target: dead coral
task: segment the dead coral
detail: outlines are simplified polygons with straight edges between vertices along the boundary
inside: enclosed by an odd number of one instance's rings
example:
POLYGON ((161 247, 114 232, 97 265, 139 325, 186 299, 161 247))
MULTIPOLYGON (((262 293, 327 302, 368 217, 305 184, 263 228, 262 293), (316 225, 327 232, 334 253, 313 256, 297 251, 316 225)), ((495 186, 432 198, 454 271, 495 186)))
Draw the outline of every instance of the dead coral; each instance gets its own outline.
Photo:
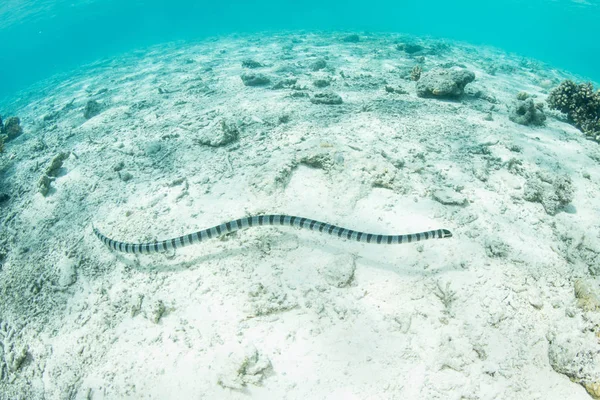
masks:
POLYGON ((287 78, 284 78, 279 81, 272 86, 271 89, 276 90, 278 89, 291 88, 297 83, 297 78, 291 77, 287 78))
POLYGON ((268 288, 259 283, 250 288, 248 293, 251 310, 250 317, 264 316, 290 310, 298 306, 298 303, 294 300, 288 297, 288 295, 279 285, 268 288))
POLYGON ((455 191, 451 190, 447 188, 443 188, 441 189, 437 189, 432 192, 432 198, 436 201, 444 205, 448 205, 465 206, 469 204, 468 199, 463 195, 455 191))
POLYGON ((215 147, 219 147, 227 145, 237 140, 240 133, 237 123, 234 121, 229 121, 222 119, 217 122, 212 124, 209 128, 203 131, 195 141, 200 144, 215 147))
POLYGON ((342 97, 338 94, 333 92, 323 92, 319 93, 315 93, 309 100, 314 104, 338 105, 343 103, 342 97))
POLYGON ((600 399, 600 382, 584 382, 583 385, 593 399, 600 399))
POLYGON ((544 124, 546 117, 542 110, 543 106, 543 103, 534 103, 533 99, 521 96, 512 106, 509 111, 509 119, 514 122, 523 125, 534 125, 539 126, 544 124))
POLYGON ((581 384, 592 396, 596 392, 600 378, 600 370, 597 365, 600 365, 600 354, 596 340, 593 335, 580 333, 575 330, 567 332, 557 333, 552 332, 547 335, 549 341, 548 346, 548 357, 551 367, 558 373, 566 375, 574 382, 581 384))
POLYGON ((574 284, 574 292, 577 299, 577 306, 586 311, 593 311, 600 310, 600 287, 595 283, 591 280, 587 280, 579 279, 574 284))
POLYGON ((0 320, 0 381, 8 379, 20 369, 27 356, 29 349, 27 345, 18 345, 16 339, 18 335, 14 327, 12 327, 5 321, 0 320))
POLYGON ((49 193, 50 187, 52 180, 46 175, 42 175, 39 180, 38 183, 38 190, 44 197, 49 193))
POLYGON ((422 68, 420 65, 416 65, 412 68, 411 72, 410 77, 412 81, 418 81, 420 78, 423 71, 422 72, 422 68))
POLYGON ((242 81, 245 86, 262 86, 267 85, 272 82, 269 77, 264 74, 258 73, 245 73, 240 76, 242 81))
POLYGON ((3 124, 0 117, 0 134, 5 136, 5 141, 9 141, 19 136, 23 133, 23 129, 20 125, 20 119, 15 116, 6 119, 6 120, 3 124))
POLYGON ((50 177, 54 177, 57 176, 58 172, 62 167, 64 160, 65 160, 69 157, 70 153, 68 152, 62 152, 53 157, 53 158, 50 163, 47 167, 44 173, 50 177))
POLYGON ((495 237, 486 239, 484 244, 485 248, 486 255, 491 258, 506 258, 510 251, 510 247, 504 242, 500 239, 495 237))
POLYGON ((444 306, 444 314, 450 314, 452 305, 456 299, 456 292, 450 288, 450 282, 446 282, 445 288, 441 283, 441 281, 437 281, 436 286, 437 284, 437 290, 434 290, 434 294, 438 297, 444 306))
POLYGON ((318 88, 323 88, 331 85, 331 78, 327 77, 325 78, 320 78, 316 79, 313 81, 313 85, 318 88))
POLYGON ((422 51, 426 48, 418 44, 414 43, 398 43, 396 46, 396 50, 400 51, 404 51, 406 53, 411 55, 422 51))
POLYGON ((454 69, 435 69, 422 75, 417 83, 416 89, 418 97, 456 98, 461 96, 464 92, 464 89, 467 84, 475 80, 475 74, 465 69, 454 69))
POLYGON ((231 354, 231 365, 226 369, 230 370, 219 375, 217 382, 221 387, 237 390, 242 390, 247 384, 260 385, 262 381, 266 378, 272 369, 271 363, 268 357, 258 350, 253 346, 248 346, 243 355, 235 354, 231 354))
POLYGON ((395 87, 388 85, 387 84, 384 88, 384 89, 386 92, 387 93, 404 94, 408 94, 408 92, 406 90, 399 86, 395 87))
POLYGON ((62 168, 63 162, 69 157, 70 153, 68 152, 61 152, 54 157, 46 168, 43 175, 40 178, 38 182, 38 191, 45 197, 49 193, 51 184, 56 178, 59 172, 60 168, 62 168))
POLYGON ((535 176, 528 179, 524 186, 524 199, 531 202, 537 202, 542 204, 547 214, 554 215, 563 207, 571 202, 574 196, 574 190, 571 178, 567 175, 560 175, 554 178, 546 174, 539 173, 535 176))
POLYGON ((242 61, 242 67, 251 69, 263 67, 263 64, 255 60, 251 59, 247 59, 242 61))

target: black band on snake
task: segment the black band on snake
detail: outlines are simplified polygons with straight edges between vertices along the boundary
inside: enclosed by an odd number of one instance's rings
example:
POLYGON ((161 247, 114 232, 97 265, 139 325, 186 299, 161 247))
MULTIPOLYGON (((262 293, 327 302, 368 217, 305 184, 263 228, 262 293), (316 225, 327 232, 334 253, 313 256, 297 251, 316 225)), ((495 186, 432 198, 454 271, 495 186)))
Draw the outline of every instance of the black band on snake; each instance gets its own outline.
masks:
POLYGON ((391 235, 385 235, 360 232, 303 217, 283 215, 262 215, 258 216, 245 217, 190 234, 167 240, 151 243, 144 243, 136 244, 116 241, 105 236, 93 226, 94 233, 105 245, 114 250, 127 253, 144 254, 159 253, 199 243, 208 239, 215 238, 243 229, 258 226, 290 226, 322 232, 341 238, 365 243, 388 244, 396 244, 409 243, 432 239, 451 238, 452 234, 449 230, 441 229, 409 234, 391 235))

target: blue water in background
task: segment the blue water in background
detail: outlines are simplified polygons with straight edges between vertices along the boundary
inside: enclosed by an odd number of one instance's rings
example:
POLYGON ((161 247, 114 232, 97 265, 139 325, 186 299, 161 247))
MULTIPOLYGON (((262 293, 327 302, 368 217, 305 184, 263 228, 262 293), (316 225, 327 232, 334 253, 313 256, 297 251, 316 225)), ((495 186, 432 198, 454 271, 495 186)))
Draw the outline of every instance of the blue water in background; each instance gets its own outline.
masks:
POLYGON ((543 61, 555 67, 566 69, 588 79, 600 82, 600 0, 518 0, 408 1, 327 1, 323 0, 297 1, 246 1, 218 0, 214 2, 182 0, 161 1, 157 0, 0 0, 0 99, 9 97, 36 81, 96 60, 116 56, 124 52, 174 40, 196 41, 209 36, 222 34, 288 30, 339 30, 359 32, 395 32, 460 40, 471 43, 489 45, 543 61))

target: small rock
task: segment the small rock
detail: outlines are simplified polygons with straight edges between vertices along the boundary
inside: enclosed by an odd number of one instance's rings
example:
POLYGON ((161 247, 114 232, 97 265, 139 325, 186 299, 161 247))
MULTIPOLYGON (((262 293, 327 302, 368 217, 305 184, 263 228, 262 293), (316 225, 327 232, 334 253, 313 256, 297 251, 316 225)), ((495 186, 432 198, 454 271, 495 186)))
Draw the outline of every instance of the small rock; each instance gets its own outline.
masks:
POLYGON ((159 324, 160 320, 164 315, 166 311, 166 308, 163 301, 161 300, 157 300, 153 305, 150 311, 150 318, 155 324, 159 324))
POLYGON ((490 238, 486 239, 484 245, 487 256, 491 258, 504 258, 508 255, 510 250, 508 245, 498 238, 490 238))
POLYGON ((264 65, 259 62, 251 59, 247 59, 243 61, 242 62, 242 67, 251 69, 263 67, 263 66, 264 65))
POLYGON ((560 209, 571 202, 574 196, 574 190, 571 179, 568 175, 560 175, 555 178, 553 176, 539 172, 536 176, 529 178, 525 183, 523 196, 525 200, 532 202, 537 202, 542 204, 547 214, 552 215, 556 215, 560 209))
POLYGON ((280 286, 273 286, 268 288, 259 283, 251 287, 248 293, 251 312, 251 316, 264 316, 293 309, 298 305, 296 301, 289 296, 280 286))
POLYGON ((243 355, 233 353, 229 356, 231 357, 230 364, 223 373, 219 374, 217 384, 223 387, 241 391, 247 384, 260 385, 267 374, 272 368, 271 362, 267 356, 257 350, 254 346, 250 345, 244 350, 243 355))
POLYGON ((440 190, 435 190, 432 194, 433 199, 444 205, 456 205, 463 206, 468 204, 468 199, 463 195, 459 193, 445 189, 438 189, 440 190))
POLYGON ((401 43, 396 45, 397 50, 406 52, 408 54, 413 54, 421 51, 424 50, 424 47, 418 44, 412 43, 401 43))
POLYGON ((530 294, 529 299, 529 303, 535 308, 539 310, 541 310, 543 307, 543 302, 539 295, 537 294, 530 294))
POLYGON ((89 100, 86 105, 84 109, 84 118, 89 119, 97 115, 101 112, 102 108, 101 104, 94 100, 89 100))
POLYGON ((272 86, 272 89, 276 90, 278 89, 289 88, 293 86, 297 83, 297 78, 286 78, 282 79, 272 86))
POLYGON ((310 68, 311 68, 312 71, 318 71, 323 69, 326 68, 327 65, 325 61, 321 59, 322 60, 318 60, 312 63, 310 68))
POLYGON ((340 95, 336 93, 332 92, 323 92, 319 93, 315 93, 310 99, 313 104, 338 105, 344 103, 340 95))
POLYGON ((313 84, 315 87, 322 88, 329 86, 331 82, 331 79, 317 79, 313 81, 313 84))
POLYGON ((575 282, 574 287, 574 292, 577 299, 577 306, 586 311, 600 311, 600 285, 592 280, 586 280, 580 279, 575 282))
POLYGON ((288 97, 293 98, 300 98, 309 97, 308 93, 301 91, 297 90, 292 92, 288 95, 288 97))
POLYGON ((592 399, 596 400, 600 399, 600 381, 596 382, 584 382, 583 384, 588 393, 592 398, 592 399))
MULTIPOLYGON (((598 365, 600 365, 600 353, 598 350, 597 338, 592 335, 582 333, 577 329, 570 329, 553 335, 550 339, 548 345, 548 358, 550 366, 558 373, 565 375, 575 382, 582 384, 585 388, 585 383, 594 382, 589 379, 595 377, 598 381, 598 365)), ((595 389, 593 386, 585 389, 595 389)))
POLYGON ((118 163, 113 166, 113 171, 117 172, 121 171, 124 167, 125 165, 123 161, 119 161, 118 163))
POLYGON ((422 74, 416 86, 418 96, 422 97, 455 98, 461 96, 464 92, 464 87, 475 79, 475 73, 464 69, 454 69, 435 69, 426 73, 422 74))
POLYGON ((384 88, 387 93, 404 94, 408 94, 408 92, 401 87, 395 87, 387 85, 384 88))
POLYGON ((39 179, 38 184, 38 190, 44 197, 48 194, 52 180, 46 175, 45 174, 39 179))
POLYGON ((352 43, 357 43, 360 41, 360 37, 356 34, 350 34, 352 35, 345 36, 342 40, 343 42, 352 43))
POLYGON ((197 143, 204 145, 208 145, 214 147, 224 146, 238 139, 239 135, 239 130, 235 122, 229 122, 223 119, 216 124, 214 124, 206 130, 197 138, 197 143))
POLYGON ((5 359, 7 367, 9 368, 11 372, 15 372, 20 369, 27 356, 28 346, 24 345, 17 348, 19 349, 15 348, 11 350, 6 349, 6 354, 5 359))
POLYGON ((60 114, 58 111, 53 111, 55 112, 51 112, 43 116, 42 120, 45 122, 51 122, 57 119, 60 114))
POLYGON ((513 143, 508 146, 508 149, 512 152, 514 152, 521 153, 523 149, 520 145, 516 144, 513 143))
POLYGON ((168 183, 167 186, 172 187, 178 186, 186 182, 186 179, 182 177, 178 178, 177 178, 168 183))
POLYGON ((71 259, 65 258, 58 261, 57 268, 59 272, 59 276, 58 283, 61 287, 67 287, 73 285, 76 281, 77 277, 76 266, 75 262, 71 259))
POLYGON ((159 152, 162 146, 161 147, 161 143, 157 142, 151 142, 147 144, 146 143, 145 152, 147 155, 151 155, 155 154, 159 152))
POLYGON ((489 178, 490 173, 489 169, 485 163, 481 162, 474 162, 473 164, 472 171, 474 176, 478 179, 483 182, 487 182, 489 178))
POLYGON ((340 288, 348 286, 354 277, 356 266, 355 257, 349 254, 335 257, 332 261, 324 265, 320 272, 329 285, 340 288))
POLYGON ((241 75, 241 79, 244 85, 247 86, 262 86, 267 85, 271 82, 270 78, 263 74, 257 73, 245 73, 241 75))
POLYGON ((139 294, 133 299, 132 299, 130 307, 130 313, 131 317, 134 317, 138 315, 142 308, 143 300, 144 300, 144 296, 143 294, 139 294))
MULTIPOLYGON (((469 85, 469 86, 465 88, 464 93, 466 95, 474 97, 478 99, 481 99, 493 104, 497 104, 498 100, 492 95, 488 93, 483 89, 479 87, 469 85)), ((489 110, 493 112, 493 107, 489 110)))
POLYGON ((127 182, 131 180, 133 177, 133 175, 132 174, 128 172, 123 172, 125 173, 119 173, 119 176, 123 182, 127 182))

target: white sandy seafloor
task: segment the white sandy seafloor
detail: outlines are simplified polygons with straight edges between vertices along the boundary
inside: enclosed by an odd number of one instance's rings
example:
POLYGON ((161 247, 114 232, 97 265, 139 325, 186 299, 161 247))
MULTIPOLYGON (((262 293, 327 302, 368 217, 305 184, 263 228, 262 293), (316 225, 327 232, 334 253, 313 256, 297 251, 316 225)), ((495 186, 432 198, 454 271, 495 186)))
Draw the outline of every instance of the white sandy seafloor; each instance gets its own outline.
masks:
POLYGON ((522 126, 508 120, 508 108, 522 90, 541 100, 569 74, 530 60, 486 48, 398 35, 361 35, 358 43, 343 42, 344 34, 291 34, 220 38, 195 44, 169 44, 102 62, 39 84, 0 111, 21 117, 24 134, 9 143, 0 158, 0 190, 11 197, 0 205, 2 266, 0 272, 0 399, 588 399, 600 386, 600 145, 588 140, 561 115, 547 109, 544 127, 522 126), (397 234, 444 228, 452 230, 453 238, 400 245, 363 244, 296 228, 255 227, 164 255, 116 254, 92 235, 92 223, 112 239, 134 242, 163 240, 238 218, 263 212, 298 215, 368 232, 397 234), (419 62, 425 73, 435 67, 465 67, 477 75, 462 98, 454 101, 419 98, 409 72, 419 62), (531 177, 569 175, 575 191, 573 201, 553 216, 541 204, 524 200, 524 184, 531 177), (69 152, 45 196, 38 192, 38 182, 53 159, 60 152, 69 152), (313 104, 309 97, 323 90, 340 94, 343 105, 313 104), (244 86, 242 73, 264 73, 272 82, 264 86, 244 86), (426 49, 413 56, 396 48, 397 42, 417 41, 426 49), (100 114, 85 120, 83 108, 92 98, 102 105, 100 114), (241 67, 247 58, 264 64, 255 69, 241 67), (298 81, 277 89, 275 84, 290 77, 298 81), (317 60, 325 61, 325 68, 313 71, 317 60))

